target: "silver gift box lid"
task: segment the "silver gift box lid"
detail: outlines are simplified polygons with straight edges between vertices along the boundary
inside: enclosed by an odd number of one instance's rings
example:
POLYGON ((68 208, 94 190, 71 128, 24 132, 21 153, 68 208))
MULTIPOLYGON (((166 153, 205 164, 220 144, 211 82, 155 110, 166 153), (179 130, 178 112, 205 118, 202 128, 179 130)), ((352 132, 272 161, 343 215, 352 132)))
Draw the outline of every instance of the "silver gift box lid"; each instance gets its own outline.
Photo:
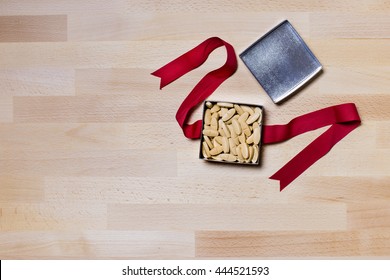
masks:
POLYGON ((259 39, 242 53, 239 55, 242 60, 269 96, 270 96, 274 103, 278 103, 293 93, 305 84, 318 73, 322 70, 322 66, 297 32, 286 19, 259 39))

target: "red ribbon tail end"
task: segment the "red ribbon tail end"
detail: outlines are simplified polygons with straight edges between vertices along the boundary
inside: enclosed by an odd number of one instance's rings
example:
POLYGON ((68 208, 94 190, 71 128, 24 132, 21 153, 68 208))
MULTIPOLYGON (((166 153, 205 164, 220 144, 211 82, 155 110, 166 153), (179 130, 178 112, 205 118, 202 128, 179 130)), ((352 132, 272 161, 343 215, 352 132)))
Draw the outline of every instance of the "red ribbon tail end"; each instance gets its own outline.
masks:
POLYGON ((291 183, 285 180, 285 179, 280 177, 276 172, 275 174, 268 178, 274 180, 278 180, 280 183, 280 192, 287 187, 287 186, 291 183))
POLYGON ((167 85, 167 82, 165 82, 163 77, 159 72, 159 70, 152 72, 151 75, 155 76, 159 78, 160 78, 160 90, 167 85))

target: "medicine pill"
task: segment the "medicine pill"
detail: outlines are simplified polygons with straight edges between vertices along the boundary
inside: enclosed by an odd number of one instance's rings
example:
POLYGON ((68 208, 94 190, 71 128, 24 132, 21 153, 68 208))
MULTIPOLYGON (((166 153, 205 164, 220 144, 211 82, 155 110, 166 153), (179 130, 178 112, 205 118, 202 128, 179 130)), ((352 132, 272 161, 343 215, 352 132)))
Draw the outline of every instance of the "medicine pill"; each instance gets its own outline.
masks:
POLYGON ((222 160, 233 162, 237 160, 237 157, 231 154, 227 154, 223 153, 225 154, 220 154, 220 158, 224 159, 222 160))
POLYGON ((227 121, 235 115, 236 111, 234 108, 229 110, 222 116, 222 121, 226 122, 227 121))
POLYGON ((221 107, 232 108, 233 108, 234 105, 231 103, 222 102, 218 102, 217 105, 221 107))
POLYGON ((247 124, 251 124, 258 120, 258 119, 260 116, 261 115, 257 112, 254 113, 254 114, 249 117, 246 121, 247 124))
POLYGON ((239 114, 237 115, 242 115, 244 112, 240 106, 236 104, 234 104, 234 108, 235 108, 237 113, 239 114))

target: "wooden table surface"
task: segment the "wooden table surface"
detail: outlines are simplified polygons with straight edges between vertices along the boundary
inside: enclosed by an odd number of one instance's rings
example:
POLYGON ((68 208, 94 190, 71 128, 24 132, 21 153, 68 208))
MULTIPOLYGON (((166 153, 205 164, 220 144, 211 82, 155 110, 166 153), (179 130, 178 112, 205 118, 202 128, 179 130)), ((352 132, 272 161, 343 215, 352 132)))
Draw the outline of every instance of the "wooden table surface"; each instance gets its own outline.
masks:
MULTIPOLYGON (((351 1, 286 1, 166 1, 116 0, 111 1, 45 0, 2 0, 0 7, 0 259, 38 259, 221 258, 343 258, 390 257, 390 2, 377 0, 351 1), (284 143, 263 147, 261 168, 253 168, 208 163, 198 159, 199 142, 185 139, 175 119, 176 110, 187 94, 203 75, 223 64, 226 57, 224 50, 217 49, 204 65, 160 91, 159 80, 150 73, 211 36, 218 36, 232 44, 238 54, 284 18, 291 22, 324 66, 323 73, 296 95, 281 105, 274 105, 240 60, 237 72, 212 95, 212 99, 261 104, 265 106, 267 124, 285 123, 295 116, 328 106, 346 102, 356 102, 363 123, 281 193, 277 181, 267 178, 325 130, 320 129, 284 143)), ((200 110, 196 110, 193 119, 200 118, 200 110)))

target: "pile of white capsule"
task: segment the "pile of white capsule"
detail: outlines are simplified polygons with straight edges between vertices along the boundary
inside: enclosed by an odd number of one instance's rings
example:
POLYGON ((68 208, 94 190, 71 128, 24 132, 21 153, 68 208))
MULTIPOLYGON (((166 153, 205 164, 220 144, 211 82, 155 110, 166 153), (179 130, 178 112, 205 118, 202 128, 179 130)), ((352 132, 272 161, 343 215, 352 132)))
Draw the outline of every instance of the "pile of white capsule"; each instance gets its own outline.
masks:
POLYGON ((260 107, 224 102, 211 102, 207 100, 203 118, 202 143, 201 148, 203 157, 209 160, 233 162, 242 163, 257 164, 259 160, 259 152, 261 136, 260 126, 262 122, 262 110, 260 107))

